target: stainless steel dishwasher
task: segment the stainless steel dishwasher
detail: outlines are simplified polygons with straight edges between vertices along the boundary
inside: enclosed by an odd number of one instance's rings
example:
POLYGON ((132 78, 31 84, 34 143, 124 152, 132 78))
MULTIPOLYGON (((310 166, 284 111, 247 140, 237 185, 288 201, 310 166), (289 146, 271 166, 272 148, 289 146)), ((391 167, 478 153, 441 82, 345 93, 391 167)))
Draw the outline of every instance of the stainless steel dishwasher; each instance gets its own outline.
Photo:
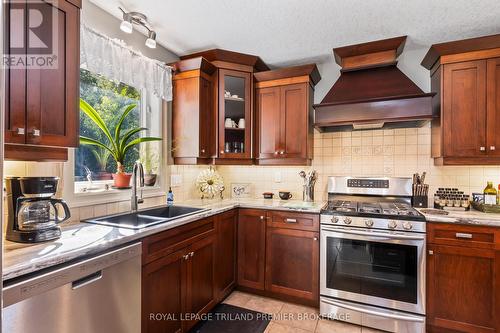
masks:
POLYGON ((53 270, 4 287, 3 292, 4 305, 2 326, 3 332, 16 333, 102 333, 136 333, 141 331, 141 244, 137 243, 125 247, 53 270))

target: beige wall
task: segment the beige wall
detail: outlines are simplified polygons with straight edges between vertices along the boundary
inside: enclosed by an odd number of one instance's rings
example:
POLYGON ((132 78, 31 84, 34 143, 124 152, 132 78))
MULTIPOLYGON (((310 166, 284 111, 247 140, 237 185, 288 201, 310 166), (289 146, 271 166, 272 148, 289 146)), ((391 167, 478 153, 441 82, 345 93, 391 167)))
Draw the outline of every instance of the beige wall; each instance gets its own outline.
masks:
MULTIPOLYGON (((314 136, 314 158, 312 167, 318 171, 319 177, 315 190, 315 199, 320 200, 326 200, 327 177, 331 175, 378 176, 398 176, 411 177, 414 172, 427 172, 427 181, 430 185, 430 200, 437 187, 457 187, 469 194, 473 192, 482 192, 488 180, 492 180, 496 184, 500 183, 500 166, 486 167, 435 167, 430 155, 430 124, 421 128, 330 133, 322 134, 316 132, 314 136)), ((292 192, 295 198, 301 199, 301 181, 298 172, 309 167, 271 167, 249 166, 220 166, 216 168, 223 176, 227 189, 233 182, 244 183, 253 183, 253 197, 261 197, 261 193, 265 191, 272 191, 276 193, 280 190, 287 190, 292 192), (282 182, 275 182, 276 173, 281 174, 282 182)), ((173 189, 177 197, 181 199, 197 197, 194 182, 199 171, 207 167, 173 166, 170 169, 172 174, 178 174, 182 176, 183 183, 181 187, 173 189)))

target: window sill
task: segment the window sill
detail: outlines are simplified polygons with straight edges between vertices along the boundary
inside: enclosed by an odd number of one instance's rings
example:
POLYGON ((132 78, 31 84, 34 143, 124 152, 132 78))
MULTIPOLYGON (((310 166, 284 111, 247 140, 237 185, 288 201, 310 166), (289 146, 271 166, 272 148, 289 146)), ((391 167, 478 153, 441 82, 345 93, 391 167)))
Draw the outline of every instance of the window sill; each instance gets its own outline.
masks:
MULTIPOLYGON (((86 192, 74 193, 71 199, 72 200, 68 200, 68 205, 72 208, 76 208, 85 206, 103 204, 119 202, 131 200, 131 189, 122 190, 114 189, 110 189, 105 191, 95 192, 86 192)), ((153 187, 143 187, 143 198, 151 198, 155 197, 166 196, 166 192, 158 186, 153 187)), ((141 191, 138 187, 138 196, 140 196, 141 191)))

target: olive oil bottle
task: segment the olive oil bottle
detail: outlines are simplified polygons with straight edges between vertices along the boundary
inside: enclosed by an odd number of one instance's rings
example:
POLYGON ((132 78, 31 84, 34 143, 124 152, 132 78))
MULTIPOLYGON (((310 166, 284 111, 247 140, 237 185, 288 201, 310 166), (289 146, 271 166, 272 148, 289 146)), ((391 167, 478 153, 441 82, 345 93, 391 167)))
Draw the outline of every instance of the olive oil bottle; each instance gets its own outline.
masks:
POLYGON ((496 205, 497 203, 497 191, 493 186, 493 182, 489 182, 488 181, 487 186, 484 190, 484 204, 489 205, 496 205))

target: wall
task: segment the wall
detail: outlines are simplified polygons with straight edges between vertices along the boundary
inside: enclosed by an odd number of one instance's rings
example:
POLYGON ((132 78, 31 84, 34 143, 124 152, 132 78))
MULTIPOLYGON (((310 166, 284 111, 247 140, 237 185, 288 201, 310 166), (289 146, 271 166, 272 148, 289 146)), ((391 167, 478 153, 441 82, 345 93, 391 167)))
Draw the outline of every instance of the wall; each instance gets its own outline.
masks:
MULTIPOLYGON (((84 23, 98 31, 110 37, 122 39, 130 46, 146 56, 168 63, 178 60, 177 56, 162 46, 158 44, 156 49, 147 48, 144 44, 146 37, 136 30, 131 34, 123 33, 119 28, 120 21, 114 17, 93 4, 87 0, 83 1, 81 16, 84 23)), ((65 163, 59 162, 22 162, 6 161, 4 167, 4 175, 9 176, 57 176, 61 178, 61 182, 59 186, 58 196, 62 196, 63 182, 69 180, 64 178, 64 171, 65 163)), ((130 210, 130 200, 125 201, 114 201, 98 205, 75 207, 71 208, 72 217, 70 221, 77 221, 80 219, 130 210)), ((153 206, 163 203, 166 199, 163 197, 147 198, 141 207, 153 206)), ((169 106, 165 102, 164 109, 166 110, 169 106)))
MULTIPOLYGON (((457 187, 469 194, 475 192, 482 192, 488 180, 500 183, 500 167, 438 167, 433 165, 433 160, 430 156, 430 125, 417 129, 377 130, 321 134, 316 132, 314 136, 314 158, 312 168, 318 171, 319 177, 315 189, 315 200, 326 200, 327 184, 327 177, 331 175, 362 176, 394 176, 411 177, 414 172, 427 172, 427 181, 430 185, 431 201, 433 192, 439 187, 457 187)), ((252 197, 261 197, 263 191, 273 191, 276 195, 279 190, 287 190, 293 193, 294 198, 302 199, 302 182, 298 174, 301 170, 308 170, 310 167, 272 167, 250 166, 218 166, 217 169, 223 177, 227 188, 233 183, 253 183, 252 190, 252 197), (280 183, 275 180, 281 178, 280 183)), ((185 199, 197 197, 194 181, 199 172, 207 167, 195 166, 172 166, 171 170, 172 174, 181 174, 183 182, 181 186, 173 189, 177 199, 185 199)))

